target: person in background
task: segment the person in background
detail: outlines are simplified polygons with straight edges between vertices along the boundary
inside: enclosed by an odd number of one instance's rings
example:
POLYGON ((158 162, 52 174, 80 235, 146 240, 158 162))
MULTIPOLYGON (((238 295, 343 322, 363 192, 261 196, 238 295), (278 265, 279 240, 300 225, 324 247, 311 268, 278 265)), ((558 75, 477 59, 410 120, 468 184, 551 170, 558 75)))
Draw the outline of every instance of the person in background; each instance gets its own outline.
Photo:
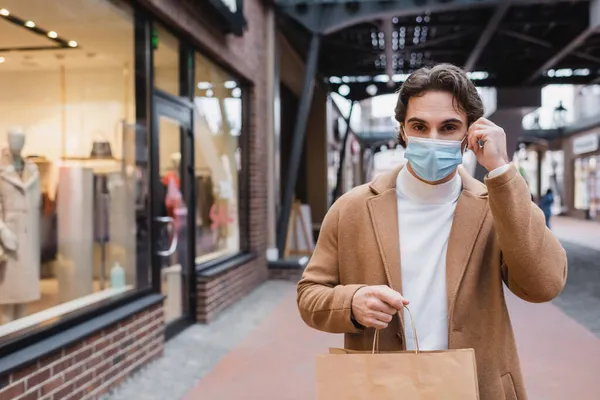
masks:
POLYGON ((550 187, 545 194, 541 197, 539 201, 539 206, 542 210, 545 216, 546 224, 547 227, 550 228, 550 221, 552 213, 551 208, 554 202, 554 198, 552 189, 550 187))

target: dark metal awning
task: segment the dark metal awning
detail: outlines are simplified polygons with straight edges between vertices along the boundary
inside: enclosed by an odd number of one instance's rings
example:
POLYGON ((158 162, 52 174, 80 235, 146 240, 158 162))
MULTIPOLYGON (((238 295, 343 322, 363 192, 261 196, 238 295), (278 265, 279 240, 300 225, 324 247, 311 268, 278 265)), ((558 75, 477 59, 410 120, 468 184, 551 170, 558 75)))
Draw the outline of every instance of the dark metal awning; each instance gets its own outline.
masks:
POLYGON ((374 95, 393 92, 408 74, 422 66, 447 62, 466 68, 478 86, 510 87, 527 85, 538 86, 550 83, 586 84, 600 82, 600 38, 596 26, 600 17, 594 17, 592 2, 581 0, 404 0, 400 1, 294 0, 277 0, 280 17, 280 27, 290 41, 301 54, 306 54, 311 36, 315 33, 321 37, 318 72, 337 91, 353 100, 360 100, 374 95))

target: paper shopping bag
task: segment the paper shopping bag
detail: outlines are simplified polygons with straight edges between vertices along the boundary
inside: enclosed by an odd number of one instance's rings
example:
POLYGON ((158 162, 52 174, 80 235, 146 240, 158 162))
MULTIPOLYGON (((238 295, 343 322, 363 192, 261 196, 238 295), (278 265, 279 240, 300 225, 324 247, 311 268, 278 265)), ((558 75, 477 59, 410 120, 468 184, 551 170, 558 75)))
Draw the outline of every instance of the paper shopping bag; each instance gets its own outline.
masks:
POLYGON ((356 351, 341 349, 330 349, 330 354, 319 355, 316 363, 317 391, 319 400, 478 400, 479 396, 474 349, 434 351, 419 351, 413 324, 413 330, 417 350, 380 353, 377 351, 379 332, 375 332, 373 351, 356 351))

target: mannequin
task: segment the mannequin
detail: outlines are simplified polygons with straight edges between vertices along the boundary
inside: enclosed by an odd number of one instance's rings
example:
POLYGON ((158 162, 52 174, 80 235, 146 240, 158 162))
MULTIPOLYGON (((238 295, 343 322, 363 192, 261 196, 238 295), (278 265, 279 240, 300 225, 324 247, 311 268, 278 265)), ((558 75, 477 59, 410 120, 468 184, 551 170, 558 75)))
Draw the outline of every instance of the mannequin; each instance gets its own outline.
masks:
POLYGON ((40 235, 39 228, 41 200, 41 195, 38 170, 37 165, 24 159, 21 154, 25 143, 25 134, 21 128, 11 128, 8 133, 8 151, 7 156, 0 167, 0 245, 6 254, 0 266, 0 301, 2 324, 24 316, 26 303, 40 299, 40 235))

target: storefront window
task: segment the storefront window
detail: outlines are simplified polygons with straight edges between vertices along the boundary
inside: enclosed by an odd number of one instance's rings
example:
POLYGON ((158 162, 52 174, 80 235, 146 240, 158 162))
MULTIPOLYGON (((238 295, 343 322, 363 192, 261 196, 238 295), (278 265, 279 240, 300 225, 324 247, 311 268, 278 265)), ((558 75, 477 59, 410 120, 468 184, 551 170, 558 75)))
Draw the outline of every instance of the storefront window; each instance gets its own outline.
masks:
POLYGON ((196 216, 196 264, 240 251, 239 204, 239 180, 242 164, 241 160, 242 104, 242 89, 237 81, 200 54, 196 54, 195 60, 196 66, 195 74, 196 84, 194 103, 195 172, 197 205, 196 216))
POLYGON ((154 52, 154 61, 155 87, 168 93, 176 96, 180 96, 179 79, 179 40, 173 35, 160 25, 154 23, 152 41, 152 45, 154 52))
POLYGON ((133 12, 127 2, 90 0, 51 2, 44 0, 5 0, 0 15, 0 34, 3 39, 0 54, 0 197, 0 341, 28 328, 134 289, 139 281, 147 283, 136 266, 140 261, 138 254, 146 256, 143 235, 136 222, 136 215, 145 212, 145 161, 136 159, 136 146, 145 146, 145 142, 135 140, 134 45, 133 12))
POLYGON ((589 211, 590 217, 594 218, 600 210, 600 165, 600 156, 591 156, 589 157, 579 158, 575 160, 574 202, 577 209, 589 211))

